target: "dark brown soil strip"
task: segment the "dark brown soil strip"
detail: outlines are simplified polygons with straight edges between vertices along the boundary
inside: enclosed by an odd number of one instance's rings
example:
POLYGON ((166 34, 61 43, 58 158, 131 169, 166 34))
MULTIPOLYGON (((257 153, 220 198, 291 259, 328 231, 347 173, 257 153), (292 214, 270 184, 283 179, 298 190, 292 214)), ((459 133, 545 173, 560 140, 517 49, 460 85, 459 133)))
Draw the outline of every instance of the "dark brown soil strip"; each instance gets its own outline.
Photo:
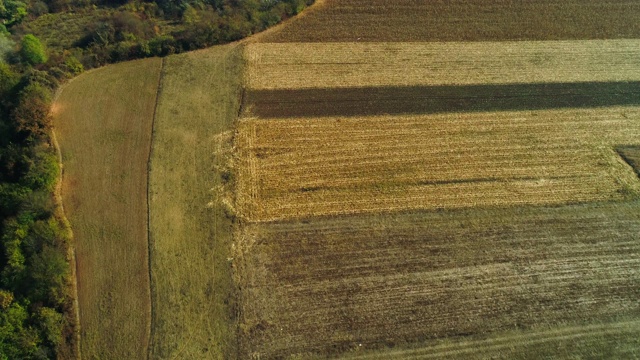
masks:
POLYGON ((289 23, 284 27, 263 37, 261 42, 313 42, 384 41, 397 42, 420 41, 482 41, 636 38, 640 37, 640 2, 625 0, 535 0, 523 1, 501 0, 449 0, 445 1, 409 0, 327 0, 324 5, 312 9, 304 16, 289 23))
POLYGON ((636 174, 640 177, 640 146, 620 146, 616 148, 616 150, 623 160, 629 164, 634 170, 636 174))
POLYGON ((439 86, 373 87, 308 89, 284 90, 255 90, 247 92, 246 102, 252 114, 263 118, 341 116, 358 116, 392 114, 425 114, 449 112, 465 112, 535 110, 566 108, 591 108, 628 105, 640 105, 640 81, 628 82, 541 83, 530 84, 439 86))

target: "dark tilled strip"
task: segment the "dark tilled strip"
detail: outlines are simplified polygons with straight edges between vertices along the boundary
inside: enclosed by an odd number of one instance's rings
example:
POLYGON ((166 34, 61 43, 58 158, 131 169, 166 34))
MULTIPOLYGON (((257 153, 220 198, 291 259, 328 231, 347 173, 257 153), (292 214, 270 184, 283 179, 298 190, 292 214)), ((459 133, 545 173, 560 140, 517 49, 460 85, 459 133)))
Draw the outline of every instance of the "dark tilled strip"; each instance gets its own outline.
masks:
POLYGON ((280 29, 262 37, 261 42, 359 42, 466 41, 543 40, 578 39, 604 39, 639 38, 640 24, 637 20, 640 13, 640 2, 633 0, 536 0, 524 1, 502 0, 456 0, 438 1, 416 0, 328 0, 280 29))
POLYGON ((616 150, 623 160, 629 164, 634 170, 636 174, 640 177, 640 146, 635 145, 633 146, 620 146, 616 148, 616 150))
POLYGON ((462 112, 536 110, 566 108, 593 108, 609 106, 640 105, 640 81, 627 82, 540 83, 494 85, 490 84, 474 85, 465 85, 382 87, 331 88, 283 90, 248 90, 246 101, 252 115, 264 118, 314 117, 329 116, 352 116, 412 114, 426 114, 450 112, 462 112))

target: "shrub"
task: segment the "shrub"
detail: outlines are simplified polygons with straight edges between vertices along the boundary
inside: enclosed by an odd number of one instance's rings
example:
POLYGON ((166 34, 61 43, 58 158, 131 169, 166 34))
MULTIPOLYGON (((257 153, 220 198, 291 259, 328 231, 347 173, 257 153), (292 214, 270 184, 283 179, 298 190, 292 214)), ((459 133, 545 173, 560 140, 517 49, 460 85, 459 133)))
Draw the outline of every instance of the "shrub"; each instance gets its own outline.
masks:
POLYGON ((24 62, 31 65, 35 65, 45 63, 47 60, 46 52, 44 47, 38 38, 31 34, 27 34, 22 38, 20 54, 24 62))

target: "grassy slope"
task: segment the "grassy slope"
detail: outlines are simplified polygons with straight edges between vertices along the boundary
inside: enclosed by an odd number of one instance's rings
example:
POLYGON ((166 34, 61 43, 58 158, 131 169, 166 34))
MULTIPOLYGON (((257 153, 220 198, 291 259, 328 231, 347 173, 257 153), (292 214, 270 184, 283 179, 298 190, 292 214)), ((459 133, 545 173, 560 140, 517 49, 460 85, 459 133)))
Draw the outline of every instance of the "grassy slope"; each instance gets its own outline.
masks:
POLYGON ((54 120, 63 157, 64 171, 62 191, 64 205, 75 235, 81 331, 81 347, 84 358, 119 359, 141 359, 146 357, 149 333, 150 307, 147 234, 146 167, 151 138, 151 127, 161 60, 149 59, 111 66, 88 73, 76 79, 64 88, 53 108, 54 120))
POLYGON ((241 59, 238 45, 229 45, 167 58, 165 66, 154 129, 154 137, 150 176, 150 226, 152 245, 151 260, 153 274, 154 326, 152 340, 152 357, 162 359, 219 359, 228 358, 235 353, 235 312, 230 257, 232 237, 232 222, 226 215, 222 201, 225 196, 225 182, 221 175, 228 163, 233 121, 237 117, 241 92, 241 59))

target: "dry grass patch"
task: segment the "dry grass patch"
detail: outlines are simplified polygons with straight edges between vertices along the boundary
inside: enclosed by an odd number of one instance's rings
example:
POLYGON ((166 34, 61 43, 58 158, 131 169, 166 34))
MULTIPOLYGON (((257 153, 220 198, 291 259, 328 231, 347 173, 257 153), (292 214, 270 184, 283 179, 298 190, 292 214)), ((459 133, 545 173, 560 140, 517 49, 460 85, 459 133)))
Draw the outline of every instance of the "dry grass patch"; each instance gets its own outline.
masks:
POLYGON ((146 359, 149 338, 150 308, 147 229, 147 163, 151 139, 151 128, 161 65, 161 59, 149 59, 109 66, 80 76, 65 87, 54 105, 54 121, 63 157, 64 171, 62 190, 64 205, 75 236, 81 332, 81 347, 83 356, 88 359, 146 359))
POLYGON ((251 44, 246 47, 245 56, 248 62, 247 73, 247 86, 251 89, 285 89, 318 88, 471 84, 542 83, 633 81, 640 80, 640 71, 636 62, 640 55, 640 40, 623 40, 559 41, 447 43, 313 43, 251 44))
POLYGON ((498 112, 490 113, 298 119, 286 120, 243 119, 239 124, 237 142, 240 160, 239 171, 238 206, 240 213, 249 219, 260 221, 319 215, 402 210, 541 204, 560 204, 598 200, 616 200, 639 193, 640 183, 635 174, 614 151, 613 146, 621 143, 636 144, 640 138, 640 109, 628 107, 579 110, 553 110, 534 112, 498 112))
POLYGON ((640 3, 623 0, 542 0, 517 2, 506 0, 458 0, 436 1, 401 0, 326 0, 286 24, 257 38, 262 42, 354 42, 388 41, 399 42, 430 41, 479 41, 585 39, 640 38, 640 25, 637 20, 640 16, 640 3))
POLYGON ((230 256, 232 237, 232 221, 228 215, 232 201, 227 192, 232 180, 229 168, 232 128, 240 106, 241 84, 241 57, 238 45, 228 45, 166 58, 154 129, 154 138, 150 172, 150 217, 151 257, 154 303, 154 323, 151 357, 157 359, 227 359, 235 356, 235 303, 230 256))
MULTIPOLYGON (((531 340, 543 338, 539 344, 563 345, 562 326, 575 326, 564 335, 580 340, 581 332, 588 348, 579 350, 577 354, 596 354, 612 341, 621 349, 632 350, 637 343, 638 323, 640 287, 640 243, 636 240, 640 229, 640 205, 637 201, 628 203, 605 203, 556 207, 529 207, 483 210, 478 209, 387 215, 352 216, 248 225, 239 238, 237 259, 242 288, 241 351, 243 358, 285 358, 292 355, 323 356, 428 342, 424 349, 416 353, 401 353, 395 358, 410 358, 431 353, 437 356, 452 355, 446 351, 463 348, 455 339, 479 340, 488 337, 503 343, 500 349, 491 349, 486 342, 479 350, 499 351, 484 353, 491 355, 514 353, 526 358, 528 349, 557 358, 563 349, 535 349, 531 340), (599 339, 608 333, 607 325, 594 330, 591 324, 622 320, 634 322, 616 338, 599 339), (534 330, 542 333, 511 337, 493 336, 494 331, 534 330), (451 346, 438 346, 437 339, 452 339, 451 346)), ((456 356, 464 357, 467 349, 456 356)))

